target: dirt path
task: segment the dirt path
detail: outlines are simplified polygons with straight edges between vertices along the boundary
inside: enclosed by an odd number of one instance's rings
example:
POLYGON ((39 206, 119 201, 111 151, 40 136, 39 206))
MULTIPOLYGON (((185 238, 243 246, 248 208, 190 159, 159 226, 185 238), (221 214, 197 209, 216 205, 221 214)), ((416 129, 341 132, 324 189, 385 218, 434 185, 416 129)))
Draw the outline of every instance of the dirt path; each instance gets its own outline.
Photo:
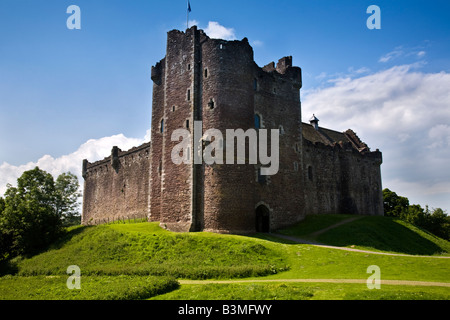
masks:
POLYGON ((309 236, 314 237, 318 236, 330 230, 345 224, 358 220, 362 218, 361 216, 356 216, 358 217, 354 217, 347 219, 344 220, 335 224, 320 230, 313 233, 309 234, 309 236))
MULTIPOLYGON (((450 256, 438 256, 416 255, 402 254, 381 252, 366 250, 356 249, 352 248, 327 245, 311 240, 303 239, 293 236, 286 235, 278 233, 271 233, 272 236, 280 238, 302 244, 308 244, 321 247, 356 252, 373 254, 395 256, 413 257, 428 258, 436 258, 449 259, 450 256)), ((315 232, 308 235, 308 237, 315 237, 328 231, 332 229, 340 226, 354 221, 363 218, 361 217, 353 217, 355 218, 350 218, 315 232)))
POLYGON ((450 256, 437 256, 417 255, 401 254, 393 253, 381 252, 366 250, 357 249, 345 247, 341 247, 322 244, 314 241, 308 240, 276 233, 273 233, 272 236, 295 242, 301 244, 308 244, 316 246, 321 247, 340 250, 357 252, 364 253, 383 255, 394 256, 415 257, 420 258, 434 258, 449 259, 450 256))
MULTIPOLYGON (((367 279, 257 279, 255 280, 179 280, 179 284, 197 284, 201 285, 208 284, 228 284, 251 283, 269 283, 278 282, 301 283, 348 283, 367 284, 367 279)), ((351 251, 364 253, 397 256, 435 258, 450 258, 449 256, 425 256, 401 254, 389 253, 372 251, 326 245, 313 241, 276 233, 271 233, 272 236, 288 240, 302 244, 306 244, 333 249, 351 251)), ((450 287, 450 283, 442 282, 413 281, 399 280, 380 280, 382 285, 396 285, 419 286, 427 286, 450 287)), ((347 223, 360 219, 362 217, 357 217, 353 218, 347 219, 328 227, 308 235, 314 237, 326 232, 327 231, 347 223)))
MULTIPOLYGON (((268 280, 260 279, 255 280, 178 280, 181 285, 186 284, 190 284, 194 285, 197 284, 201 285, 208 284, 227 284, 250 283, 268 283, 279 282, 302 283, 353 283, 366 284, 368 280, 362 279, 266 279, 268 280)), ((382 285, 396 285, 419 286, 431 286, 446 287, 450 287, 450 283, 440 282, 412 281, 400 280, 380 280, 382 285)))

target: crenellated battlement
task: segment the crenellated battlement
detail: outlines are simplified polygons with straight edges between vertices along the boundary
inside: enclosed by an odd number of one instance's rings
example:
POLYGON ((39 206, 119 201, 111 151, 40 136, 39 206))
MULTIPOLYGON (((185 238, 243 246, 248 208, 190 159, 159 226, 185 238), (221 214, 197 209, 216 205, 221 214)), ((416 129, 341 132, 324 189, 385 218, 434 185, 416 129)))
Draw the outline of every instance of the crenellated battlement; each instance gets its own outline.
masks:
POLYGON ((111 155, 101 160, 92 163, 85 159, 83 160, 82 171, 82 175, 85 179, 89 174, 104 170, 107 171, 111 168, 117 171, 119 170, 121 164, 125 164, 138 159, 145 158, 149 158, 150 149, 151 143, 149 142, 136 147, 123 151, 115 145, 111 151, 111 155))

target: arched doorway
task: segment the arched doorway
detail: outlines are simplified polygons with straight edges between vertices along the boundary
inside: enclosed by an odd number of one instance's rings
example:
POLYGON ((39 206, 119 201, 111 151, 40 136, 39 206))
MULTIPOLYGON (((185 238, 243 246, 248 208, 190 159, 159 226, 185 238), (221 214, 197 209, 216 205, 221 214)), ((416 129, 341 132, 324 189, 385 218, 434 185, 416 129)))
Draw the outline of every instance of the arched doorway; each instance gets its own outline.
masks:
POLYGON ((260 205, 256 208, 255 213, 256 214, 255 221, 255 226, 256 232, 261 232, 265 233, 270 232, 270 212, 268 208, 264 205, 260 205))

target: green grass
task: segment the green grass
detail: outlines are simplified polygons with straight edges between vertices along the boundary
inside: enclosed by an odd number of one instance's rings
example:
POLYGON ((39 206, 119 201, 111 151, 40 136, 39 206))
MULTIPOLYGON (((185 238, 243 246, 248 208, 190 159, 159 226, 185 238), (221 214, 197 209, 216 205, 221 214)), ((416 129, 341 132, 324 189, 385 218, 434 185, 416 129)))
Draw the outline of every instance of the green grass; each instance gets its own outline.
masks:
MULTIPOLYGON (((396 280, 450 282, 450 259, 418 256, 395 256, 347 251, 289 242, 268 234, 257 234, 251 237, 205 233, 173 233, 160 228, 158 223, 119 223, 108 225, 71 228, 65 237, 42 253, 28 258, 16 258, 10 262, 9 270, 17 275, 0 277, 0 298, 6 299, 146 299, 150 297, 165 299, 332 299, 450 299, 450 288, 382 285, 382 290, 368 290, 365 284, 306 283, 294 283, 282 280, 289 279, 368 279, 367 267, 371 265, 380 266, 382 280, 396 280), (177 290, 177 282, 173 279, 264 279, 281 281, 268 283, 198 284, 181 285, 177 290), (68 277, 66 270, 69 265, 78 265, 81 270, 81 290, 68 290, 65 283, 68 277)), ((379 217, 363 217, 358 220, 327 231, 315 239, 341 246, 352 246, 412 254, 438 254, 443 251, 448 253, 448 242, 394 219, 379 217)), ((310 217, 304 222, 282 232, 307 238, 310 234, 353 216, 339 216, 326 215, 310 217)))
POLYGON ((372 265, 376 265, 380 267, 382 279, 391 280, 398 280, 448 282, 450 281, 450 259, 428 257, 404 256, 393 256, 354 252, 333 249, 300 244, 287 244, 277 243, 278 250, 283 251, 286 257, 286 262, 290 268, 285 272, 272 275, 265 277, 267 279, 367 279, 369 275, 367 272, 367 268, 372 265))
POLYGON ((105 276, 101 277, 93 276, 82 276, 81 289, 68 289, 66 282, 68 277, 56 276, 36 276, 32 277, 12 276, 5 276, 0 279, 0 300, 108 300, 122 300, 147 299, 153 296, 165 293, 178 288, 178 282, 173 278, 163 277, 129 276, 122 275, 120 276, 105 276))
POLYGON ((434 287, 420 287, 404 286, 382 285, 380 289, 375 289, 369 290, 366 285, 362 284, 309 283, 256 283, 244 284, 241 283, 237 284, 209 284, 181 285, 179 289, 168 293, 151 298, 151 300, 264 300, 449 300, 450 288, 434 287))
POLYGON ((326 214, 321 215, 309 215, 302 221, 288 228, 278 231, 283 234, 297 236, 302 237, 306 237, 310 234, 328 227, 347 219, 354 218, 354 215, 346 215, 326 214))
POLYGON ((346 215, 316 215, 309 216, 302 222, 292 227, 280 231, 280 233, 291 235, 310 240, 315 240, 321 243, 343 247, 351 247, 379 251, 400 253, 416 255, 448 255, 450 252, 450 243, 412 225, 408 223, 395 218, 375 216, 359 216, 359 219, 332 229, 315 237, 311 236, 311 234, 341 221, 356 216, 346 215))
POLYGON ((69 265, 78 265, 84 275, 141 275, 172 276, 178 278, 203 279, 214 278, 236 278, 267 275, 285 270, 286 266, 283 262, 284 257, 278 252, 265 245, 260 240, 234 236, 228 236, 205 233, 172 233, 160 228, 157 223, 139 223, 135 224, 119 224, 74 228, 60 241, 47 251, 31 258, 17 261, 16 266, 19 275, 25 276, 46 275, 64 275, 69 265))

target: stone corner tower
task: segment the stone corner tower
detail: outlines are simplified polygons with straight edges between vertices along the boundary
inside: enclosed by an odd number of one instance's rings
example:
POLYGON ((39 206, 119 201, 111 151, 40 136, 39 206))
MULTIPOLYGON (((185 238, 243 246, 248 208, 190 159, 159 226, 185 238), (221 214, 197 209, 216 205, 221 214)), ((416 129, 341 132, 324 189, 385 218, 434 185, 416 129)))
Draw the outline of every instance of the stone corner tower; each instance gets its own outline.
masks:
MULTIPOLYGON (((150 221, 160 221, 162 227, 175 231, 209 231, 227 233, 246 233, 261 229, 264 223, 266 229, 285 224, 282 220, 300 220, 291 216, 300 214, 303 200, 301 190, 301 124, 299 90, 301 86, 301 69, 292 65, 292 57, 281 58, 276 67, 259 68, 253 60, 253 51, 246 38, 240 41, 229 41, 210 38, 195 26, 183 32, 175 30, 168 32, 166 56, 152 68, 151 76, 154 83, 151 134, 152 138, 149 203, 150 221), (172 141, 172 132, 177 129, 186 129, 194 136, 194 124, 202 132, 213 128, 225 133, 227 129, 241 129, 245 131, 255 127, 256 119, 260 128, 279 129, 291 133, 280 146, 280 159, 289 159, 289 170, 284 163, 280 164, 280 176, 271 178, 281 183, 281 179, 289 183, 285 193, 294 192, 300 195, 299 201, 291 199, 292 209, 287 211, 284 218, 273 216, 278 202, 287 202, 280 193, 275 200, 268 183, 258 181, 259 166, 252 164, 185 164, 177 165, 172 162, 171 151, 180 141, 172 141), (273 198, 272 206, 261 200, 266 197, 273 198)), ((196 142, 192 140, 189 157, 193 160, 196 142)))

